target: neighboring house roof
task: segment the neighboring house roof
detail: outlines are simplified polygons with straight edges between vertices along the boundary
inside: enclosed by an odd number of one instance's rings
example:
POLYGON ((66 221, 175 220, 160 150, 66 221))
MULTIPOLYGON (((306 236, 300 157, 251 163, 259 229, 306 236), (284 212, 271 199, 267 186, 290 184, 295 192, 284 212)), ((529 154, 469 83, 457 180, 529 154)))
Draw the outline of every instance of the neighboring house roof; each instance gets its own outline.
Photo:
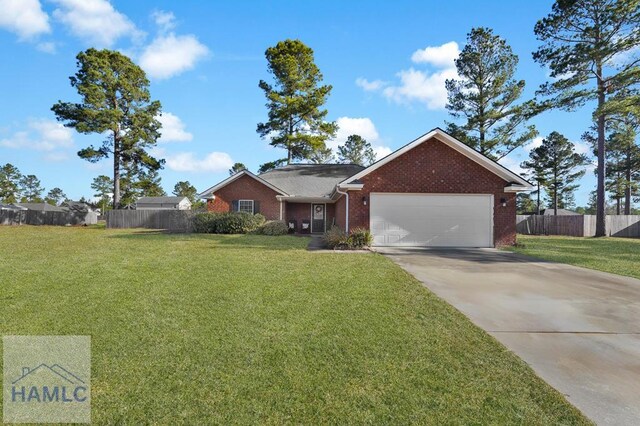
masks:
POLYGON ((431 131, 423 135, 399 149, 390 154, 340 183, 339 188, 347 188, 355 186, 359 184, 359 180, 370 173, 419 145, 434 139, 444 143, 453 149, 464 155, 511 184, 505 187, 505 191, 526 191, 534 189, 533 185, 520 176, 463 143, 439 128, 436 128, 431 131))
MULTIPOLYGON (((564 209, 560 209, 559 207, 557 214, 559 216, 561 216, 581 215, 581 214, 570 210, 564 209)), ((547 208, 549 209, 545 209, 541 210, 540 214, 543 215, 555 215, 554 209, 552 208, 547 208)))
POLYGON ((178 204, 188 197, 172 196, 163 196, 161 197, 142 197, 137 200, 137 204, 178 204))
POLYGON ((52 211, 65 212, 69 211, 67 208, 55 206, 47 203, 15 203, 16 206, 23 207, 28 210, 39 211, 52 211))
POLYGON ((338 183, 364 169, 364 167, 353 164, 291 164, 286 166, 268 171, 259 175, 260 178, 283 190, 289 195, 293 197, 310 198, 325 197, 329 197, 338 183))
POLYGON ((92 208, 87 204, 83 202, 68 201, 63 203, 63 206, 67 207, 68 209, 72 211, 83 212, 87 212, 92 211, 92 208))
POLYGON ((9 210, 20 211, 27 210, 26 208, 18 206, 11 204, 0 204, 0 210, 9 210))

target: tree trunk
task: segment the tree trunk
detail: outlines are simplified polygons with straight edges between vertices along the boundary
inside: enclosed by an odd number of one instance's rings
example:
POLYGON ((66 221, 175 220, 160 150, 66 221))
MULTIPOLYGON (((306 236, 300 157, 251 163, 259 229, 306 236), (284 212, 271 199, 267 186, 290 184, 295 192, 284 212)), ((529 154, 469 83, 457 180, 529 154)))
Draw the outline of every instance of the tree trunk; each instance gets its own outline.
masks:
MULTIPOLYGON (((288 151, 287 164, 291 164, 292 160, 292 149, 291 142, 289 139, 287 145, 288 151)), ((293 135, 293 124, 292 119, 293 118, 289 117, 289 130, 288 135, 291 136, 293 135)))
POLYGON ((625 175, 625 191, 624 195, 625 199, 624 214, 629 216, 631 213, 631 184, 632 186, 631 177, 631 155, 629 147, 627 150, 626 166, 625 175))
POLYGON ((558 214, 558 195, 557 190, 558 189, 554 190, 553 199, 554 215, 557 216, 558 214))
POLYGON ((541 202, 540 197, 540 182, 538 179, 537 184, 537 215, 540 215, 540 206, 541 202))
POLYGON ((616 197, 616 215, 620 215, 621 213, 621 199, 620 197, 616 197))
POLYGON ((602 111, 605 101, 605 85, 602 76, 602 65, 598 64, 597 69, 598 79, 597 83, 598 105, 599 112, 597 119, 597 183, 596 222, 596 226, 595 237, 606 237, 605 195, 605 175, 606 171, 605 160, 605 116, 602 111))
POLYGON ((113 203, 113 210, 120 208, 120 155, 121 157, 120 148, 120 143, 118 133, 117 131, 114 131, 114 145, 113 158, 114 162, 113 167, 114 178, 113 182, 114 186, 113 203))

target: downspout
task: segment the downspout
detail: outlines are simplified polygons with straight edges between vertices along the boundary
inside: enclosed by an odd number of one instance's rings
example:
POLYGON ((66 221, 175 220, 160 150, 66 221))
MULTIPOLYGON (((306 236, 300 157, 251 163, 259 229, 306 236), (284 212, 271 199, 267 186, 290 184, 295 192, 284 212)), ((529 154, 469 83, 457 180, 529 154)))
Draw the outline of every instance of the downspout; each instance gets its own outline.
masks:
POLYGON ((348 235, 349 231, 349 199, 348 192, 341 192, 339 186, 336 186, 336 192, 342 195, 345 195, 346 199, 346 205, 345 226, 345 231, 348 235))

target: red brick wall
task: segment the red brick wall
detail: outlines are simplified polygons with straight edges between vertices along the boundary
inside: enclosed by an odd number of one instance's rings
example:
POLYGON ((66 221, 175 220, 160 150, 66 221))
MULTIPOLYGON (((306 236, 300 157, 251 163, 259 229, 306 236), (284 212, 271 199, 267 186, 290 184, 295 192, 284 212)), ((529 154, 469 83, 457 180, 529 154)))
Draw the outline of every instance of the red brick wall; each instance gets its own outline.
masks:
POLYGON ((207 210, 214 212, 230 212, 232 205, 232 201, 241 199, 254 200, 259 201, 259 212, 269 220, 276 220, 280 218, 280 203, 276 198, 278 193, 247 175, 244 175, 214 193, 216 199, 207 201, 207 210))
MULTIPOLYGON (((364 184, 362 191, 349 191, 349 229, 359 226, 369 228, 369 201, 365 207, 362 201, 363 195, 370 199, 370 192, 427 193, 445 193, 494 194, 494 242, 496 246, 515 244, 515 193, 504 193, 505 181, 478 164, 441 142, 435 141, 427 141, 377 169, 361 179, 364 184), (501 207, 500 198, 506 198, 507 206, 501 207)), ((341 206, 337 203, 338 213, 341 206)))
POLYGON ((335 212, 335 204, 327 204, 326 207, 326 229, 329 230, 332 226, 336 215, 335 212))
POLYGON ((303 220, 310 220, 310 214, 311 208, 309 203, 285 203, 285 217, 287 221, 292 220, 296 220, 296 232, 301 232, 301 225, 303 220))
MULTIPOLYGON (((293 219, 295 219, 297 223, 297 231, 301 231, 301 226, 302 220, 311 220, 311 203, 285 203, 285 217, 287 221, 293 219)), ((335 216, 335 209, 333 204, 327 204, 326 207, 325 217, 327 221, 327 229, 329 229, 335 216)))
POLYGON ((336 221, 336 225, 343 230, 347 229, 346 228, 346 197, 342 196, 334 203, 334 208, 336 221))

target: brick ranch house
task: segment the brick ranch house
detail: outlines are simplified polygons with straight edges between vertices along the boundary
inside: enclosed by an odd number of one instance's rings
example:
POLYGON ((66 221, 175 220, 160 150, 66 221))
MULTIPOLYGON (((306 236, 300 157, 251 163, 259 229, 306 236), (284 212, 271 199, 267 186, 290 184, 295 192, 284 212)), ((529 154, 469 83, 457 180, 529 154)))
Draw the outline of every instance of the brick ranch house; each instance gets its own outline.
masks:
POLYGON ((199 194, 207 203, 208 210, 215 212, 244 211, 263 214, 267 219, 295 222, 296 232, 321 233, 335 224, 347 231, 360 227, 368 228, 372 232, 376 246, 488 247, 515 244, 516 192, 532 190, 531 184, 516 174, 459 141, 440 129, 436 128, 366 168, 350 164, 292 164, 257 175, 247 171, 239 172, 199 194))

